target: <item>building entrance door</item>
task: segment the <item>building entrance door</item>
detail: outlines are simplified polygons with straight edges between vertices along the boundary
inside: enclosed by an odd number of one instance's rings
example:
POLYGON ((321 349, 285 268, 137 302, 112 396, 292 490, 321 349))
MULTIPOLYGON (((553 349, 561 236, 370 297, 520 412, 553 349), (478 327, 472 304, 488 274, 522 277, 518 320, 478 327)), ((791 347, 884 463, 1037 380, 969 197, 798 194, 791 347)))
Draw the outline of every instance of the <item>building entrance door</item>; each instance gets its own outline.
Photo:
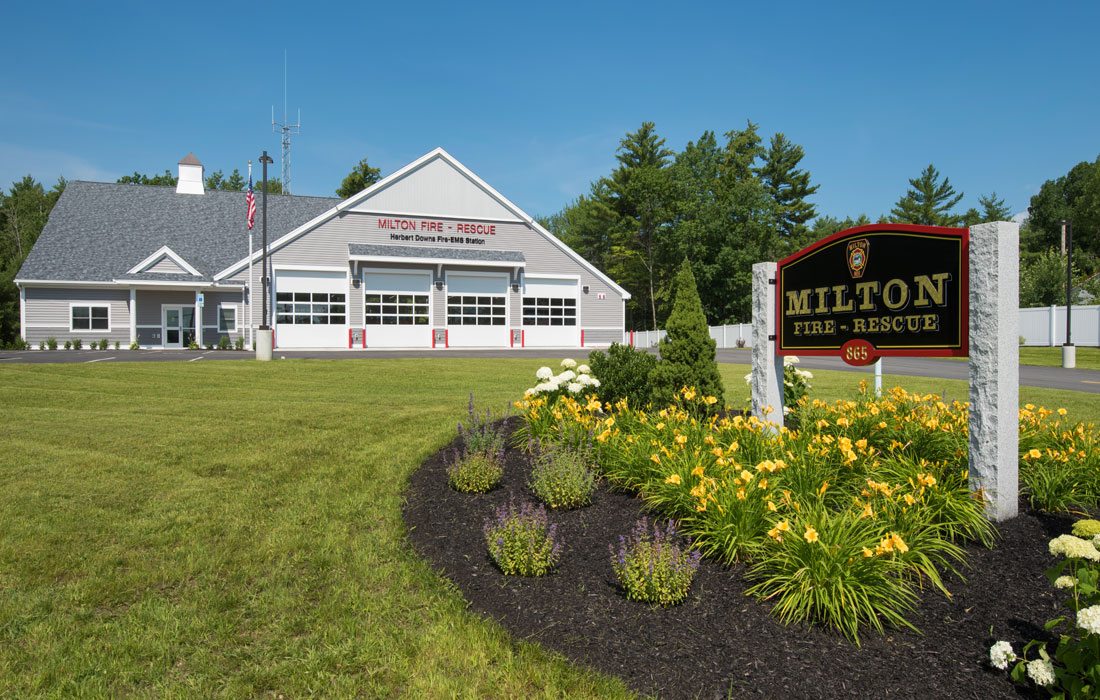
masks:
POLYGON ((162 308, 164 348, 180 348, 187 347, 195 338, 195 320, 194 307, 188 306, 166 306, 162 308))

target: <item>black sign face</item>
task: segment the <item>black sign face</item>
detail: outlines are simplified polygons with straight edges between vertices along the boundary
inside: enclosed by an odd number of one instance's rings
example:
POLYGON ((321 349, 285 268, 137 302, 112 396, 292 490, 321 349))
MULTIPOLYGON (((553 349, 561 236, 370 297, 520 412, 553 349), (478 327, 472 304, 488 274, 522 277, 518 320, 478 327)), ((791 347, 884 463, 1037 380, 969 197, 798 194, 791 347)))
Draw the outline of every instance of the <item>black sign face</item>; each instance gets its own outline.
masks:
POLYGON ((778 263, 778 354, 839 355, 851 364, 867 364, 879 356, 892 355, 940 356, 968 354, 968 333, 968 229, 882 224, 855 228, 835 234, 778 263))

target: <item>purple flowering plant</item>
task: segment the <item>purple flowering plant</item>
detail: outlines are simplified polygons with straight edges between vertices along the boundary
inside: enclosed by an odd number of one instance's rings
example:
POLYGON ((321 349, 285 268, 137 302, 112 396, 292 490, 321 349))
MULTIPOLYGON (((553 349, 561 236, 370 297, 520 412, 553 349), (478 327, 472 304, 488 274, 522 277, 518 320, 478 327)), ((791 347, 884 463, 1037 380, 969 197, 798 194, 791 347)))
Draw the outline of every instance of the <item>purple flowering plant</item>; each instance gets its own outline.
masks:
POLYGON ((510 575, 541 576, 552 570, 559 560, 563 543, 557 535, 557 525, 549 523, 545 506, 526 503, 517 505, 513 498, 508 503, 497 507, 493 517, 484 519, 483 531, 490 556, 503 573, 510 575))
POLYGON ((628 598, 661 605, 674 605, 685 599, 701 559, 701 553, 682 545, 673 522, 669 520, 664 527, 655 521, 651 532, 647 519, 643 518, 636 523, 630 536, 620 536, 618 549, 609 546, 613 569, 628 598))
POLYGON ((504 423, 494 420, 491 410, 487 410, 484 415, 474 412, 472 392, 469 401, 466 421, 458 423, 458 434, 461 439, 461 447, 449 455, 444 452, 444 461, 449 482, 457 491, 480 493, 488 491, 498 484, 503 473, 505 446, 504 423))

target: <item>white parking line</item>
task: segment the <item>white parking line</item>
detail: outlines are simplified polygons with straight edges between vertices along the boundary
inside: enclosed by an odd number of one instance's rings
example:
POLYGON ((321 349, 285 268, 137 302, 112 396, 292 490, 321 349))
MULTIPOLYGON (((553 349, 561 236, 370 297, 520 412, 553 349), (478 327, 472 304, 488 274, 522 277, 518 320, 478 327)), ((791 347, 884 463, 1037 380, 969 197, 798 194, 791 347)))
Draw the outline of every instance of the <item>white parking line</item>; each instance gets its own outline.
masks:
POLYGON ((108 357, 106 358, 101 358, 88 361, 84 362, 87 363, 92 363, 110 360, 117 359, 114 357, 108 357))
POLYGON ((198 356, 187 361, 192 362, 197 361, 203 359, 203 356, 198 356))

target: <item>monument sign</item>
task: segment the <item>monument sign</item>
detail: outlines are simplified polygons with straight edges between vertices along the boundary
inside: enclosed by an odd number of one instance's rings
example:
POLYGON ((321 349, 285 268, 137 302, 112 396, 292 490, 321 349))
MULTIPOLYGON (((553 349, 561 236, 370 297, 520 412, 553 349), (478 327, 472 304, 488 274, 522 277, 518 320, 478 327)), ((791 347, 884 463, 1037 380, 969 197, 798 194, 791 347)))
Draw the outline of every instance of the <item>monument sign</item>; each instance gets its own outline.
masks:
POLYGON ((868 365, 881 356, 966 356, 968 352, 968 229, 891 224, 878 224, 850 229, 834 234, 777 263, 777 355, 835 355, 854 365, 868 365))

